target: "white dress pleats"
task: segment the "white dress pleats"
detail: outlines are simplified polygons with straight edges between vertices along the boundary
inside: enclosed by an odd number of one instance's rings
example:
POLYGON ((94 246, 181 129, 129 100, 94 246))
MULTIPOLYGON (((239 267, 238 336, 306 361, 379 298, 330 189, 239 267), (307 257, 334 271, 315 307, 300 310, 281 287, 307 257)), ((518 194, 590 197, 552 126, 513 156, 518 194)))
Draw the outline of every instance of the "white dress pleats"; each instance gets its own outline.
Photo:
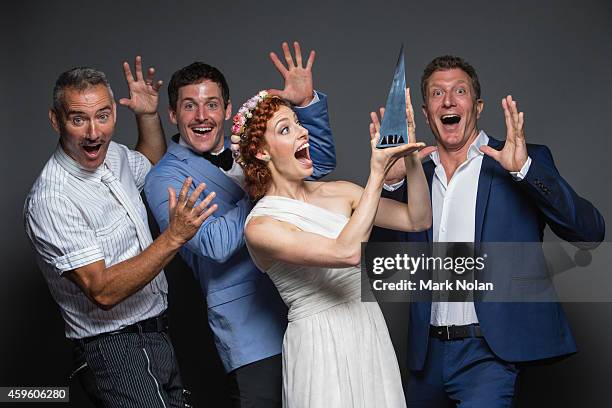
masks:
MULTIPOLYGON (((265 271, 271 278, 289 309, 288 325, 283 344, 283 406, 289 408, 395 408, 406 407, 398 364, 385 321, 377 302, 361 302, 360 271, 358 267, 338 268, 307 267, 277 262, 265 271)), ((344 216, 307 203, 283 197, 267 196, 260 200, 249 215, 246 222, 256 216, 268 216, 294 225, 302 230, 335 239, 349 219, 344 216)))

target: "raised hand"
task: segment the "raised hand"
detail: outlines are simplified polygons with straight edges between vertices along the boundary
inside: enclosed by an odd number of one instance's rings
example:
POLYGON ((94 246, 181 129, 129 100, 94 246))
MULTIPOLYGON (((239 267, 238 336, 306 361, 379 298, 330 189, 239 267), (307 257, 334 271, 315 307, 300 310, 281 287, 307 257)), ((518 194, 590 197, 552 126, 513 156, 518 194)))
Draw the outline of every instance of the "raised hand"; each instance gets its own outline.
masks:
POLYGON ((167 232, 182 245, 194 236, 202 224, 217 208, 216 204, 209 206, 211 200, 215 197, 215 193, 211 192, 196 206, 195 204, 206 187, 205 183, 201 183, 188 197, 186 197, 193 178, 188 177, 185 181, 182 187, 177 200, 176 193, 172 187, 168 187, 169 199, 169 209, 170 219, 167 232))
MULTIPOLYGON (((408 135, 409 142, 414 143, 416 142, 416 126, 414 118, 414 111, 411 101, 410 88, 406 88, 406 112, 408 135)), ((402 180, 406 177, 406 169, 404 160, 396 160, 393 166, 387 171, 385 179, 385 184, 389 185, 394 184, 402 180)), ((434 146, 426 146, 412 153, 421 161, 438 148, 434 146)), ((372 136, 372 128, 375 132, 380 129, 380 122, 376 113, 372 112, 371 114, 370 133, 372 136)), ((385 108, 381 107, 380 110, 380 121, 384 116, 385 108)))
MULTIPOLYGON (((395 163, 399 161, 405 162, 397 159, 412 155, 414 159, 418 159, 418 152, 425 147, 424 143, 415 141, 414 122, 412 118, 412 125, 409 124, 409 139, 408 143, 399 146, 381 149, 376 147, 380 134, 380 120, 375 112, 370 112, 371 122, 369 126, 372 152, 371 163, 371 171, 377 171, 382 172, 386 181, 388 178, 388 172, 393 168, 395 163), (412 126, 412 132, 410 129, 412 126)), ((384 115, 384 108, 380 108, 381 119, 384 115)), ((403 169, 403 174, 402 178, 406 176, 405 163, 403 169)), ((407 95, 407 103, 409 97, 407 95)), ((410 123, 410 118, 407 119, 410 123)), ((408 107, 407 112, 408 115, 408 107)))
POLYGON ((481 146, 480 149, 483 153, 491 157, 495 160, 506 170, 512 172, 519 172, 528 159, 528 155, 524 132, 524 112, 518 112, 516 101, 509 95, 502 99, 502 103, 507 131, 506 140, 503 149, 500 151, 494 149, 489 146, 481 146))
POLYGON ((294 105, 302 107, 306 106, 313 100, 313 90, 312 67, 315 57, 315 50, 310 52, 305 68, 303 64, 301 50, 299 43, 297 41, 293 43, 295 55, 295 62, 292 56, 287 42, 282 42, 282 48, 287 67, 282 63, 276 53, 272 52, 269 55, 272 62, 283 78, 285 82, 283 90, 273 89, 267 90, 271 95, 278 96, 288 101, 294 105))
POLYGON ((136 56, 135 61, 135 79, 132 74, 130 66, 127 62, 123 63, 124 72, 130 94, 130 98, 121 98, 119 101, 120 104, 129 108, 137 115, 149 115, 157 113, 159 90, 164 82, 160 80, 154 82, 155 69, 151 66, 147 71, 146 79, 143 77, 142 60, 140 56, 136 56))

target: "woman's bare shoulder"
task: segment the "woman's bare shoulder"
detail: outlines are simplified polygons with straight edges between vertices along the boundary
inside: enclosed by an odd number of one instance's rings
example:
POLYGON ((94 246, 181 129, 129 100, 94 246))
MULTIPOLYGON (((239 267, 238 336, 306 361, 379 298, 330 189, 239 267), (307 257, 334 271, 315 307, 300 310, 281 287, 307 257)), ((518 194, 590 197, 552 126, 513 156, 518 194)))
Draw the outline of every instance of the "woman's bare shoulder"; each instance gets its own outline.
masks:
POLYGON ((280 221, 270 216, 260 215, 262 216, 256 216, 250 219, 245 228, 245 234, 249 230, 253 231, 254 229, 258 229, 258 227, 265 226, 270 226, 272 225, 279 228, 283 228, 289 230, 300 230, 292 224, 286 222, 280 221))
POLYGON ((308 182, 308 187, 310 191, 317 194, 317 195, 324 196, 352 195, 356 193, 361 194, 362 188, 356 184, 348 181, 330 181, 328 182, 308 182))

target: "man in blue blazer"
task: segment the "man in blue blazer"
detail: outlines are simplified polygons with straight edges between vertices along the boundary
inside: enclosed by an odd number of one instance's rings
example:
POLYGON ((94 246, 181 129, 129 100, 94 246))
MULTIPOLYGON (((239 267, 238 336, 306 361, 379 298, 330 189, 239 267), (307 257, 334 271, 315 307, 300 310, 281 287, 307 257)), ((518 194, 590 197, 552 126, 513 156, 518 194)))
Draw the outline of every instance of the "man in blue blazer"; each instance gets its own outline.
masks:
MULTIPOLYGON (((224 139, 224 122, 230 118, 232 109, 227 82, 220 71, 204 63, 194 63, 174 73, 169 85, 170 120, 177 125, 179 133, 172 138, 167 153, 147 177, 145 185, 146 198, 162 231, 168 226, 168 186, 179 187, 186 177, 193 177, 193 190, 201 183, 206 183, 206 193, 213 192, 217 195, 212 201, 218 208, 180 252, 200 283, 208 308, 208 319, 221 360, 231 379, 233 405, 239 407, 281 407, 281 357, 282 341, 286 326, 286 308, 268 276, 258 270, 250 258, 245 245, 243 230, 245 218, 253 206, 242 187, 242 168, 233 161, 229 140, 224 139)), ((284 66, 273 52, 270 57, 285 80, 285 89, 269 91, 293 103, 302 126, 308 128, 314 178, 320 178, 335 168, 335 151, 328 119, 326 96, 313 90, 311 67, 314 60, 313 51, 304 67, 299 45, 296 41, 294 61, 286 43, 282 46, 288 67, 284 66)))
MULTIPOLYGON (((457 56, 443 56, 435 59, 424 70, 421 85, 424 102, 423 112, 437 142, 437 147, 424 167, 431 191, 433 218, 432 229, 421 233, 407 233, 378 229, 373 234, 373 240, 384 241, 469 242, 541 242, 546 224, 559 237, 570 242, 597 243, 603 241, 605 229, 603 217, 591 203, 577 195, 557 171, 550 151, 546 146, 526 144, 523 128, 524 117, 510 95, 502 100, 507 132, 505 142, 496 140, 477 128, 477 121, 483 109, 478 78, 473 67, 457 56)), ((480 302, 421 302, 411 304, 410 313, 408 359, 410 374, 406 394, 409 407, 509 407, 513 403, 519 363, 561 356, 576 352, 576 347, 561 304, 553 302, 512 303, 480 302)), ((550 283, 548 275, 542 269, 531 267, 519 269, 509 278, 520 280, 522 285, 541 285, 543 279, 550 283)), ((405 201, 406 189, 399 179, 402 175, 401 163, 388 175, 385 196, 405 201)), ((487 273, 495 275, 495 267, 487 273)))

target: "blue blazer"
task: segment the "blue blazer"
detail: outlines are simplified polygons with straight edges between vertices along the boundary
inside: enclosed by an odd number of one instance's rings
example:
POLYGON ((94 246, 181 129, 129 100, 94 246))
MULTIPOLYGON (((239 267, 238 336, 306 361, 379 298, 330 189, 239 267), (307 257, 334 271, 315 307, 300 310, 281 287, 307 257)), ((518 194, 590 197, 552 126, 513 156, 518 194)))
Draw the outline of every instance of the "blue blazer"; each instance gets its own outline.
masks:
MULTIPOLYGON (((208 306, 208 320, 214 336, 217 349, 227 372, 247 364, 281 353, 283 336, 287 325, 286 317, 287 309, 268 276, 258 270, 252 261, 246 249, 243 230, 245 219, 253 206, 246 193, 217 167, 184 146, 171 142, 165 155, 147 176, 144 190, 151 210, 162 231, 166 229, 169 221, 167 188, 171 186, 178 192, 187 176, 193 177, 192 190, 202 182, 206 183, 205 195, 213 191, 217 192, 213 202, 219 206, 216 212, 204 222, 196 235, 180 250, 180 254, 193 271, 200 284, 208 306)), ((322 177, 335 168, 335 150, 327 110, 327 96, 318 92, 319 101, 308 107, 296 109, 300 122, 308 129, 311 154, 314 163, 313 178, 322 177)))
MULTIPOLYGON (((603 217, 591 203, 578 195, 560 175, 556 168, 550 151, 546 146, 528 144, 528 153, 532 160, 530 168, 524 180, 518 182, 492 158, 484 156, 478 182, 475 219, 475 242, 542 242, 545 224, 549 226, 556 235, 569 242, 600 242, 604 239, 605 227, 603 217)), ((501 359, 512 362, 533 361, 572 353, 577 351, 566 317, 560 304, 555 302, 523 303, 479 302, 475 300, 475 308, 483 334, 492 351, 501 359)), ((408 362, 411 370, 423 369, 427 353, 431 307, 430 301, 410 304, 408 362)), ((378 229, 373 234, 372 240, 385 241, 432 241, 432 229, 418 233, 407 233, 378 229)), ((534 267, 516 273, 541 273, 537 276, 519 276, 523 284, 541 285, 543 280, 550 286, 550 277, 541 274, 545 269, 534 267)), ((406 185, 393 192, 384 192, 383 196, 406 201, 406 185)), ((435 165, 430 160, 423 165, 431 189, 435 165)), ((490 138, 488 145, 498 150, 503 148, 504 142, 490 138)), ((541 253, 528 261, 542 263, 544 257, 541 253)))

